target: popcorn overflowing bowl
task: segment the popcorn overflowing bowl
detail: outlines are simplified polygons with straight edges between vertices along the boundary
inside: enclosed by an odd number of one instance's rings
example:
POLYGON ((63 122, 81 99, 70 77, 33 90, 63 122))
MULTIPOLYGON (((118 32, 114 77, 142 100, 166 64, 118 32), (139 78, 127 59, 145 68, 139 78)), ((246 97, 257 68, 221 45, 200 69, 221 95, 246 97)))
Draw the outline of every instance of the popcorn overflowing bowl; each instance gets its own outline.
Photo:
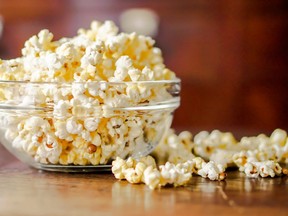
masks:
POLYGON ((0 80, 0 142, 13 154, 22 161, 33 167, 46 170, 65 171, 85 171, 109 168, 111 161, 117 157, 125 158, 129 156, 137 158, 149 154, 160 141, 171 124, 174 112, 180 102, 180 79, 172 80, 113 82, 97 81, 75 82, 48 82, 14 81, 0 80))

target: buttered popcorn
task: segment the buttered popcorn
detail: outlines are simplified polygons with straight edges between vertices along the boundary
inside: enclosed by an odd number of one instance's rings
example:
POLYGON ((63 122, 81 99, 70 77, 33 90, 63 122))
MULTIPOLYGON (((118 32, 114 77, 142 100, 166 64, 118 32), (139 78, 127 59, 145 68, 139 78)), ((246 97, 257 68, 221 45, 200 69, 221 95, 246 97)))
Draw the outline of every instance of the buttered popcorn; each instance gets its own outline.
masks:
POLYGON ((25 42, 21 57, 10 60, 0 60, 0 80, 9 81, 0 84, 0 103, 6 106, 13 106, 8 114, 1 114, 0 123, 1 130, 5 131, 5 142, 12 143, 12 147, 29 155, 37 162, 45 164, 80 165, 94 165, 111 163, 117 156, 124 158, 130 156, 139 157, 147 155, 157 145, 163 134, 171 124, 172 112, 179 106, 179 97, 172 96, 179 93, 179 82, 174 73, 164 66, 161 49, 154 47, 154 40, 149 37, 136 34, 119 33, 116 25, 112 21, 99 22, 95 21, 91 23, 90 29, 80 29, 76 37, 53 40, 53 34, 47 30, 42 30, 25 42), (158 105, 168 104, 165 109, 158 109, 158 105), (169 88, 178 85, 174 90, 169 88))

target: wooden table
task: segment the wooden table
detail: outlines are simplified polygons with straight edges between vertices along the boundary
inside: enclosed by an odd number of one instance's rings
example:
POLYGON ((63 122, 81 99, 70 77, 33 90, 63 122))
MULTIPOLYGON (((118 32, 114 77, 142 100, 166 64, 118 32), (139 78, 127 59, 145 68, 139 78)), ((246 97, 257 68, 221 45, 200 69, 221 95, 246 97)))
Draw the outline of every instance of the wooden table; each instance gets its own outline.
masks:
POLYGON ((227 180, 222 182, 206 180, 200 177, 193 177, 191 182, 188 187, 172 188, 165 188, 153 191, 144 185, 133 185, 126 182, 116 180, 111 173, 77 174, 47 172, 35 170, 23 164, 10 155, 6 150, 0 148, 0 216, 49 215, 70 215, 142 215, 146 214, 153 215, 244 215, 288 215, 288 177, 277 178, 273 179, 269 178, 249 179, 242 174, 236 171, 229 171, 227 180))

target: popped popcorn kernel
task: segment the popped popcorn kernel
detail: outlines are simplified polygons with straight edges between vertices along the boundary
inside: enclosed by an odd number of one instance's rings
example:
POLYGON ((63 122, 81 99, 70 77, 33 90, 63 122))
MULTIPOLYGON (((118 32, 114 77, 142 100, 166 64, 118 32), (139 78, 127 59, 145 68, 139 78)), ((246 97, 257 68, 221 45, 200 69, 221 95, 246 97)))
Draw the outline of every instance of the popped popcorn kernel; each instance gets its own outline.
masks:
POLYGON ((169 129, 169 130, 162 141, 158 145, 154 150, 155 151, 151 154, 154 155, 157 160, 159 164, 163 164, 167 161, 171 162, 175 164, 189 160, 193 159, 195 157, 193 153, 192 152, 193 147, 194 149, 194 144, 192 141, 192 135, 190 132, 186 131, 181 132, 178 136, 175 133, 172 129, 169 129))
POLYGON ((152 167, 152 166, 148 166, 150 167, 146 168, 143 174, 143 181, 150 189, 154 189, 160 186, 160 184, 159 186, 161 176, 159 171, 155 168, 152 167))
POLYGON ((265 161, 261 162, 249 162, 245 164, 244 168, 244 172, 247 176, 253 178, 257 178, 258 176, 265 177, 269 177, 267 176, 274 177, 275 175, 280 176, 281 176, 282 172, 282 167, 277 163, 273 161, 265 161))
POLYGON ((187 170, 183 169, 180 164, 176 164, 178 165, 176 166, 168 161, 166 164, 159 167, 160 171, 161 178, 160 183, 163 187, 164 186, 167 184, 171 184, 175 186, 175 187, 180 186, 187 185, 190 180, 192 176, 192 172, 187 172, 187 170))

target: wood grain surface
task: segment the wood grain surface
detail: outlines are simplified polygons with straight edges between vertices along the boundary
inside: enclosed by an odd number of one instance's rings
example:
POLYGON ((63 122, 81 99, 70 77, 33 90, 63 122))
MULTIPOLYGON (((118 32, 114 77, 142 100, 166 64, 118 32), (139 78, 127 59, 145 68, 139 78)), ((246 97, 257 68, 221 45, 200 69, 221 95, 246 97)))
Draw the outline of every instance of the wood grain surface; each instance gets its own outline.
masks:
POLYGON ((153 191, 144 185, 133 185, 126 182, 116 180, 110 172, 100 173, 80 174, 58 173, 39 171, 28 167, 14 158, 5 150, 0 148, 0 216, 51 215, 57 216, 68 215, 184 215, 272 215, 283 216, 288 214, 288 207, 287 203, 288 193, 288 178, 286 177, 272 179, 270 178, 249 179, 237 171, 229 171, 227 180, 222 182, 206 180, 200 177, 193 177, 190 183, 187 187, 174 188, 165 188, 153 191))

